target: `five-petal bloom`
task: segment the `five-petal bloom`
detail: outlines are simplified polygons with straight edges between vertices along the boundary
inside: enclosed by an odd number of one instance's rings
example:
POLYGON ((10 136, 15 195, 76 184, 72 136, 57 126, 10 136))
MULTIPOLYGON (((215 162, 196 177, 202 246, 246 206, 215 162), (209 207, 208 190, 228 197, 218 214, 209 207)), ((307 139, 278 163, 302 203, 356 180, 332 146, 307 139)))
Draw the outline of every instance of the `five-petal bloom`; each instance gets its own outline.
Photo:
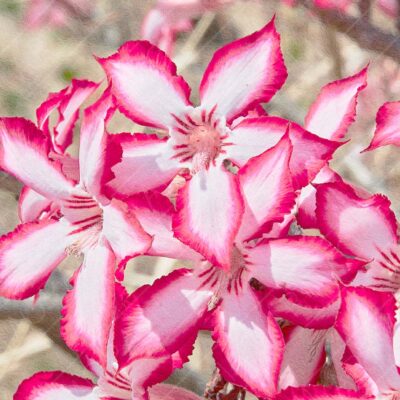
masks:
MULTIPOLYGON (((80 137, 79 160, 66 154, 81 105, 100 85, 84 81, 74 81, 70 87, 50 95, 37 111, 38 127, 23 118, 0 118, 0 167, 25 184, 19 203, 21 225, 0 239, 0 295, 18 300, 38 294, 53 270, 68 254, 83 255, 83 263, 71 281, 73 287, 64 298, 61 332, 68 346, 79 353, 83 362, 99 379, 96 385, 87 380, 59 372, 38 374, 20 384, 15 400, 68 399, 149 399, 148 388, 162 381, 189 359, 199 329, 211 330, 214 341, 213 354, 222 377, 262 398, 287 399, 321 399, 396 398, 400 384, 397 368, 399 331, 395 318, 395 295, 364 288, 342 287, 351 283, 398 294, 400 261, 396 220, 385 196, 371 196, 348 185, 326 165, 354 119, 358 94, 366 86, 366 68, 354 76, 326 85, 311 108, 303 127, 280 118, 268 116, 259 104, 269 101, 283 84, 287 74, 273 20, 261 30, 218 49, 207 68, 200 85, 200 104, 197 108, 189 101, 190 89, 166 54, 146 41, 124 43, 116 54, 100 60, 110 84, 98 101, 85 110, 80 137), (127 260, 141 254, 187 259, 195 262, 195 269, 178 269, 128 296, 115 278, 122 279, 127 260), (106 127, 116 108, 136 123, 161 130, 157 134, 108 134, 106 127), (330 352, 339 385, 362 392, 305 385, 315 383, 323 362, 326 341, 335 347, 330 352), (327 238, 287 234, 297 212, 297 219, 304 227, 318 227, 327 238), (282 317, 301 326, 281 328, 275 318, 282 317), (50 114, 57 109, 60 116, 55 126, 50 128, 50 114), (381 347, 363 351, 380 335, 381 347), (379 377, 384 357, 388 357, 388 372, 379 377), (175 206, 161 193, 165 188, 176 200, 175 206), (365 334, 361 341, 354 336, 358 328, 365 334), (370 326, 377 328, 371 335, 367 331, 370 326)), ((397 103, 386 103, 378 114, 378 130, 371 148, 388 143, 397 143, 397 103)), ((169 398, 165 385, 150 393, 150 399, 169 398)), ((194 395, 182 391, 173 395, 193 399, 194 395)))
POLYGON ((227 380, 249 390, 259 397, 276 396, 284 345, 281 331, 268 307, 268 290, 257 292, 250 283, 254 279, 273 291, 284 291, 291 301, 299 305, 330 304, 338 298, 338 280, 350 281, 361 265, 357 260, 347 259, 322 238, 299 236, 263 239, 262 234, 270 230, 275 222, 280 222, 292 209, 295 197, 289 166, 293 150, 287 133, 274 147, 251 159, 237 174, 244 201, 240 227, 234 238, 229 266, 225 271, 207 263, 193 270, 177 270, 158 280, 151 287, 142 287, 132 294, 125 305, 125 310, 117 321, 116 354, 122 366, 140 358, 174 353, 182 347, 191 346, 199 330, 205 327, 212 329, 215 342, 213 350, 217 365, 227 380))
MULTIPOLYGON (((259 155, 276 144, 286 132, 287 121, 274 117, 241 118, 264 102, 268 101, 284 83, 287 75, 280 48, 279 36, 272 21, 261 30, 227 45, 217 51, 205 71, 200 87, 200 106, 194 108, 189 99, 190 89, 182 77, 177 75, 175 65, 163 52, 147 42, 138 41, 125 43, 116 54, 99 61, 106 72, 118 107, 127 117, 140 124, 150 127, 161 128, 169 137, 163 139, 147 135, 115 135, 123 150, 122 162, 113 167, 115 178, 109 184, 111 192, 117 197, 124 198, 139 192, 166 187, 176 175, 184 169, 190 172, 187 183, 179 192, 177 200, 178 210, 173 226, 174 234, 184 243, 194 248, 211 262, 224 268, 228 268, 232 257, 232 244, 240 226, 243 207, 243 198, 240 192, 238 178, 231 170, 232 166, 241 167, 251 158, 259 155)), ((323 139, 309 133, 294 123, 291 130, 291 140, 295 148, 290 167, 293 174, 296 189, 308 184, 340 144, 323 139)))
POLYGON ((110 200, 103 194, 104 183, 112 176, 108 168, 119 159, 119 152, 105 151, 108 140, 105 124, 114 107, 112 98, 107 91, 99 101, 86 110, 81 132, 79 162, 79 182, 74 181, 65 175, 60 162, 51 158, 50 138, 30 122, 20 118, 4 118, 0 120, 0 166, 47 200, 53 205, 52 212, 47 212, 44 218, 20 225, 12 232, 0 238, 0 294, 8 298, 21 299, 37 294, 44 286, 51 273, 68 254, 84 255, 83 265, 74 276, 73 287, 64 300, 64 318, 62 330, 64 338, 72 349, 84 348, 90 353, 96 350, 96 354, 103 354, 103 363, 111 315, 110 306, 114 297, 114 272, 116 259, 122 262, 131 257, 143 253, 150 247, 152 239, 143 229, 136 218, 124 203, 116 199, 110 200))

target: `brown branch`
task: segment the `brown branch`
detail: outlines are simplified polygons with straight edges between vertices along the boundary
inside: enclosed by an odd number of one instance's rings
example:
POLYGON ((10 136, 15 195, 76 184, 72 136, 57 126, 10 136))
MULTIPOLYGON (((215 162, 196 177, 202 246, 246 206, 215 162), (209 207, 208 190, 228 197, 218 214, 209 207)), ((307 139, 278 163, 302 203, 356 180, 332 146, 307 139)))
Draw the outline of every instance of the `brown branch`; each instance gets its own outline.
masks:
POLYGON ((371 0, 359 0, 358 5, 358 6, 360 13, 360 18, 364 19, 365 21, 369 21, 371 16, 371 0))
POLYGON ((215 369, 211 379, 208 383, 205 390, 204 395, 205 399, 216 400, 245 400, 246 393, 244 389, 234 385, 230 391, 227 391, 227 387, 228 383, 221 375, 218 369, 215 369))
POLYGON ((396 26, 398 31, 400 31, 400 0, 397 0, 397 15, 396 26))
POLYGON ((32 325, 40 329, 47 334, 52 341, 66 351, 71 353, 60 336, 60 311, 62 302, 62 298, 68 286, 68 282, 59 271, 55 271, 53 275, 35 303, 32 298, 21 301, 17 300, 0 299, 0 320, 5 319, 27 319, 31 321, 32 325))
POLYGON ((320 9, 316 7, 308 0, 299 0, 299 3, 311 11, 324 23, 334 28, 338 31, 345 34, 357 42, 360 47, 369 50, 381 53, 399 62, 400 62, 400 36, 396 36, 381 30, 364 19, 354 17, 340 12, 336 10, 320 9))

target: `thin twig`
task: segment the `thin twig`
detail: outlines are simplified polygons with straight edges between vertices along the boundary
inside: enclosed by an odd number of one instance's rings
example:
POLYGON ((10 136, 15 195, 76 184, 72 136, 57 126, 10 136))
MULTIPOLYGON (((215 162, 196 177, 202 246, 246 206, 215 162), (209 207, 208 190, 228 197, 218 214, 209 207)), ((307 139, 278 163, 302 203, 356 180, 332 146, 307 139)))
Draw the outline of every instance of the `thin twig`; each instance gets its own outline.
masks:
POLYGON ((361 18, 368 22, 369 20, 370 22, 371 14, 371 0, 359 0, 358 5, 358 7, 360 11, 360 18, 361 18))
POLYGON ((320 9, 316 7, 308 0, 299 0, 299 3, 311 11, 324 23, 335 28, 338 31, 345 34, 349 37, 356 41, 358 45, 362 48, 380 53, 400 62, 400 37, 383 31, 364 19, 354 17, 332 9, 320 9))

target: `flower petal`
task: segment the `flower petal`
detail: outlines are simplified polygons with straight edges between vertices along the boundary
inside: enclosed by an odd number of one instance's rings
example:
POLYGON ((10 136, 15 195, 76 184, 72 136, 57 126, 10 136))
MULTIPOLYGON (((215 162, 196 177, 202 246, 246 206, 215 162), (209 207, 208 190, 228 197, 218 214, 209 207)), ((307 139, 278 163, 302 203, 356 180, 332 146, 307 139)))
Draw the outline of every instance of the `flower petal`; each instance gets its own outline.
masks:
POLYGON ((219 265, 226 269, 230 269, 231 256, 233 244, 241 222, 243 211, 243 200, 241 195, 237 177, 222 166, 210 166, 210 168, 196 173, 191 179, 179 192, 177 200, 177 213, 173 219, 173 229, 177 238, 203 255, 212 263, 219 265))
POLYGON ((48 210, 52 202, 38 193, 26 186, 24 186, 21 191, 18 204, 18 214, 21 222, 25 223, 35 221, 41 216, 44 211, 48 210))
POLYGON ((246 37, 236 40, 221 48, 215 53, 204 74, 200 87, 201 106, 210 110, 217 105, 217 113, 226 117, 230 121, 252 109, 259 103, 269 101, 285 82, 287 73, 280 47, 280 38, 275 28, 274 19, 272 19, 264 28, 246 37))
POLYGON ((343 340, 335 329, 330 329, 327 337, 327 341, 329 345, 330 350, 330 354, 338 384, 340 387, 353 390, 357 389, 355 382, 347 373, 343 367, 343 363, 342 361, 344 356, 346 345, 343 340))
POLYGON ((336 324, 336 328, 354 356, 377 384, 381 391, 392 389, 398 390, 400 386, 400 377, 395 364, 393 345, 395 302, 393 295, 389 293, 378 292, 365 288, 352 288, 342 288, 342 302, 336 324))
MULTIPOLYGON (((278 117, 262 117, 258 118, 251 118, 245 119, 232 130, 229 140, 233 145, 226 147, 226 157, 241 167, 252 157, 259 155, 276 144, 286 132, 288 128, 289 121, 278 117)), ((293 148, 292 156, 290 162, 290 168, 293 178, 295 188, 299 188, 305 186, 313 179, 323 166, 331 159, 334 152, 342 143, 335 142, 321 138, 306 131, 300 126, 294 123, 290 123, 289 131, 289 135, 293 148)))
POLYGON ((278 400, 348 400, 357 400, 359 399, 366 400, 370 398, 368 396, 364 396, 357 392, 349 390, 336 387, 312 386, 308 386, 309 387, 289 388, 281 393, 275 398, 278 400))
POLYGON ((50 136, 53 142, 55 149, 63 153, 68 146, 72 143, 72 139, 74 127, 79 115, 79 108, 90 95, 98 88, 100 84, 86 80, 78 80, 74 79, 69 86, 56 93, 51 93, 46 100, 39 107, 36 112, 38 124, 38 127, 50 136), (52 112, 57 109, 59 117, 56 125, 52 132, 49 126, 49 119, 52 112))
POLYGON ((175 121, 172 114, 181 115, 190 104, 190 88, 182 77, 176 74, 176 67, 166 54, 148 42, 144 41, 131 41, 123 44, 115 54, 107 58, 97 59, 105 71, 112 86, 112 93, 116 97, 118 107, 122 113, 136 122, 143 125, 164 128, 172 127, 175 121))
POLYGON ((84 117, 81 128, 79 155, 80 176, 80 180, 86 191, 97 198, 101 198, 105 183, 113 177, 111 174, 111 167, 121 159, 120 149, 115 146, 108 146, 108 135, 106 131, 106 122, 112 115, 115 108, 113 99, 108 90, 107 90, 97 102, 85 110, 84 117))
POLYGON ((174 271, 170 274, 157 280, 150 286, 142 286, 131 295, 124 305, 124 310, 116 321, 115 328, 115 351, 120 367, 124 367, 134 360, 144 357, 159 356, 176 352, 182 345, 190 340, 194 340, 208 306, 207 305, 213 294, 192 271, 182 269, 174 271))
POLYGON ((159 139, 156 135, 123 133, 111 136, 112 140, 122 147, 122 158, 121 162, 115 165, 112 169, 115 175, 114 179, 107 183, 111 190, 116 196, 124 198, 134 194, 160 188, 161 190, 169 184, 176 175, 180 168, 179 163, 168 158, 168 144, 166 139, 159 139))
POLYGON ((238 172, 239 180, 243 195, 245 207, 241 225, 237 237, 241 239, 242 241, 261 236, 262 232, 268 232, 272 227, 275 222, 283 222, 285 215, 289 213, 294 205, 296 195, 292 185, 292 179, 289 168, 289 163, 292 152, 292 147, 288 135, 285 135, 275 146, 260 155, 253 158, 242 168, 238 172))
POLYGON ((44 287, 47 280, 52 272, 66 256, 65 249, 70 243, 70 239, 68 236, 69 228, 61 222, 52 219, 50 220, 42 220, 38 222, 32 222, 20 225, 12 232, 0 238, 0 295, 8 298, 17 299, 21 299, 29 297, 35 294, 44 287))
POLYGON ((388 102, 382 105, 378 111, 376 118, 376 128, 373 139, 368 147, 365 151, 372 150, 382 146, 389 145, 393 145, 400 146, 400 100, 395 102, 388 102))
POLYGON ((290 386, 299 387, 317 383, 318 377, 326 358, 325 349, 325 337, 328 331, 308 329, 298 327, 289 327, 284 330, 285 342, 285 350, 280 374, 279 387, 284 389, 290 386))
POLYGON ((68 96, 61 101, 59 108, 60 117, 58 122, 54 129, 54 144, 64 151, 72 143, 74 126, 79 116, 79 109, 88 97, 96 91, 100 84, 86 80, 77 80, 73 79, 71 84, 71 88, 68 94, 68 96))
POLYGON ((0 167, 9 173, 13 175, 24 184, 36 191, 40 194, 50 199, 55 199, 66 198, 72 188, 72 184, 65 176, 62 172, 59 164, 50 160, 48 156, 50 148, 49 140, 31 122, 22 118, 2 118, 0 121, 0 167))
POLYGON ((192 392, 182 388, 168 384, 159 384, 149 389, 150 395, 150 400, 175 400, 177 399, 182 400, 201 400, 201 398, 192 392))
POLYGON ((304 126, 306 130, 326 139, 335 140, 343 139, 350 125, 354 122, 356 113, 357 100, 359 93, 367 86, 367 68, 365 68, 358 73, 350 77, 332 82, 323 87, 314 103, 312 104, 306 117, 304 126))
POLYGON ((113 253, 106 243, 101 242, 86 252, 82 266, 75 274, 71 282, 73 287, 66 295, 63 302, 61 329, 61 335, 69 347, 73 350, 88 356, 105 366, 107 358, 107 345, 112 319, 114 315, 114 277, 115 259, 113 253))
POLYGON ((216 311, 215 325, 213 335, 215 342, 213 351, 216 364, 224 378, 231 383, 243 387, 259 397, 266 397, 273 396, 277 391, 278 378, 283 355, 284 342, 281 331, 271 314, 263 310, 261 304, 249 286, 246 282, 239 292, 224 295, 222 302, 216 311))
POLYGON ((314 307, 323 307, 335 300, 338 294, 338 280, 342 279, 347 281, 353 278, 362 264, 358 260, 346 258, 340 253, 327 241, 320 237, 302 236, 291 236, 287 238, 263 241, 255 247, 247 249, 248 259, 246 259, 250 266, 250 274, 266 286, 277 289, 283 289, 290 299, 299 304, 314 307))
POLYGON ((317 192, 317 216, 320 230, 326 238, 334 244, 337 248, 345 253, 366 259, 381 258, 381 252, 397 245, 397 225, 395 216, 390 207, 390 202, 384 195, 375 195, 366 199, 358 197, 352 187, 343 183, 328 183, 318 186, 317 192))
POLYGON ((291 301, 284 295, 280 297, 271 299, 268 303, 268 307, 274 315, 276 317, 284 318, 292 323, 306 328, 315 329, 327 329, 333 327, 340 304, 338 300, 322 308, 308 307, 297 304, 291 301))
POLYGON ((130 211, 127 205, 121 201, 114 199, 108 205, 103 207, 103 229, 102 231, 107 240, 110 244, 119 261, 123 261, 124 263, 130 259, 147 251, 151 245, 152 237, 147 233, 144 230, 134 213, 130 211))
POLYGON ((60 371, 53 371, 49 372, 40 372, 23 381, 19 386, 16 393, 14 395, 14 400, 93 400, 97 400, 100 398, 93 393, 94 385, 91 381, 77 376, 64 373, 60 371))
MULTIPOLYGON (((316 215, 316 188, 310 184, 303 188, 302 189, 297 201, 298 209, 296 217, 297 221, 303 229, 318 229, 318 223, 316 215)), ((319 184, 331 182, 341 182, 343 181, 339 174, 332 170, 329 166, 326 166, 320 170, 320 171, 313 180, 313 184, 319 184)))
POLYGON ((145 254, 162 257, 167 257, 184 260, 199 260, 203 258, 201 255, 174 237, 172 229, 172 218, 175 211, 173 206, 169 199, 156 192, 150 192, 143 194, 130 197, 127 203, 147 233, 153 236, 153 240, 150 248, 145 254))

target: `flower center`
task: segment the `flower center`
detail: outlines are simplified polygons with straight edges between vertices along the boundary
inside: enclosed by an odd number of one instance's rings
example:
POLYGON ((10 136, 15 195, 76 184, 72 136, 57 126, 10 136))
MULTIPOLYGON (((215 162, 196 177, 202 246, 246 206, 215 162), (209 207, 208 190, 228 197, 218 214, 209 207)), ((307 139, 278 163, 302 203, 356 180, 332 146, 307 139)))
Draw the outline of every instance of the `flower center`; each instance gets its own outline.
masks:
POLYGON ((373 261, 370 266, 371 270, 371 274, 373 278, 374 283, 370 286, 376 290, 387 291, 395 292, 400 289, 400 257, 398 253, 399 248, 396 248, 385 251, 379 250, 381 257, 373 261))
POLYGON ((79 195, 73 195, 69 198, 63 201, 61 207, 62 213, 66 220, 75 228, 68 234, 71 236, 75 236, 76 240, 71 245, 66 248, 66 252, 71 255, 79 256, 86 249, 93 246, 97 243, 102 227, 102 210, 96 200, 95 200, 89 195, 79 193, 79 195))
POLYGON ((245 261, 246 256, 241 253, 235 246, 232 252, 231 268, 228 272, 207 263, 207 268, 206 266, 199 276, 203 279, 203 285, 212 286, 214 293, 208 304, 208 311, 212 311, 220 302, 226 292, 231 293, 232 291, 237 295, 243 287, 243 282, 242 275, 246 268, 245 261))
POLYGON ((174 117, 177 124, 174 130, 173 136, 175 144, 174 147, 175 153, 174 158, 177 158, 182 163, 190 162, 190 168, 192 173, 196 173, 209 167, 211 163, 214 163, 216 159, 220 154, 225 153, 223 147, 229 144, 224 142, 228 136, 225 133, 227 128, 224 122, 214 116, 215 106, 209 113, 205 110, 195 109, 189 114, 186 115, 182 118, 174 117))

